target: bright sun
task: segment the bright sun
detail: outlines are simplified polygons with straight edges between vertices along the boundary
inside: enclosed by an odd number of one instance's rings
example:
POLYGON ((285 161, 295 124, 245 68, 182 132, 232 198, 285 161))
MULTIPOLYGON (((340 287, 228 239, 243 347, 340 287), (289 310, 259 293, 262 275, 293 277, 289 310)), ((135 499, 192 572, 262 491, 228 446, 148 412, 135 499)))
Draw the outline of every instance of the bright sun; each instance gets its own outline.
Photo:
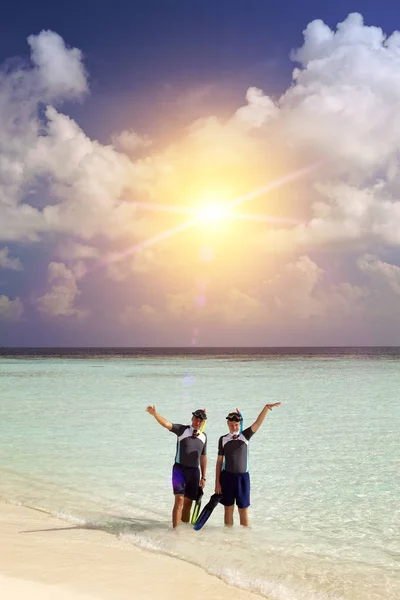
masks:
POLYGON ((228 209, 224 205, 216 203, 207 203, 206 205, 199 209, 199 219, 206 222, 213 222, 220 221, 228 216, 228 209))

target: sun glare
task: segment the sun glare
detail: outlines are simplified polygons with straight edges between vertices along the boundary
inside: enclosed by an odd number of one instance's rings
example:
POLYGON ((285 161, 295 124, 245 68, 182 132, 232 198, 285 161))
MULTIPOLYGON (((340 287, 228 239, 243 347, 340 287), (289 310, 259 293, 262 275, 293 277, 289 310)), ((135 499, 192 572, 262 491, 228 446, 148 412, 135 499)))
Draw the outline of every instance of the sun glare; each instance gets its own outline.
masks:
POLYGON ((228 217, 228 209, 224 205, 216 203, 209 203, 199 209, 198 215, 200 220, 206 222, 217 222, 222 220, 228 217))
POLYGON ((220 204, 208 204, 200 210, 200 218, 205 221, 218 221, 226 216, 226 209, 220 204))

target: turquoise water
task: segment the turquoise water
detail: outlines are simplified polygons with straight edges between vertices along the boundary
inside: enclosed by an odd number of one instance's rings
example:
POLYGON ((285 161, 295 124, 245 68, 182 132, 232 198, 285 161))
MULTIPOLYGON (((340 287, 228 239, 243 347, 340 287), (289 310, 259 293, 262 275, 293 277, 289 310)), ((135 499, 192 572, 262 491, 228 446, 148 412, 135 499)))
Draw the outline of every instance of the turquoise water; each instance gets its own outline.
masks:
POLYGON ((345 352, 305 353, 267 354, 253 353, 180 355, 78 354, 62 357, 36 355, 0 357, 0 498, 47 510, 67 521, 105 530, 139 546, 188 560, 231 583, 277 600, 368 599, 394 600, 400 596, 400 470, 399 429, 400 352, 345 352), (206 407, 209 418, 206 429, 209 441, 206 499, 213 491, 218 437, 225 432, 225 415, 237 407, 244 413, 246 426, 252 423, 266 402, 282 401, 282 405, 271 412, 250 444, 250 468, 252 484, 251 529, 223 527, 223 508, 218 506, 201 533, 184 524, 176 533, 169 528, 173 498, 169 480, 177 437, 160 427, 144 408, 153 403, 159 412, 173 422, 188 423, 193 409, 206 407))

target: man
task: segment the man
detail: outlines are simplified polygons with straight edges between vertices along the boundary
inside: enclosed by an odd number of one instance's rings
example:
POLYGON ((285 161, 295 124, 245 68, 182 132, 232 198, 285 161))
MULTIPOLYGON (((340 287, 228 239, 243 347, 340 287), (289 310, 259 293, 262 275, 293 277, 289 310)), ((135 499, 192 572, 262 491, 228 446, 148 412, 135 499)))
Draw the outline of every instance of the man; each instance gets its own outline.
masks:
POLYGON ((196 500, 199 486, 204 488, 206 480, 207 456, 207 437, 203 430, 207 416, 205 410, 200 409, 193 412, 191 425, 173 424, 157 413, 155 406, 148 406, 146 411, 153 416, 160 425, 177 435, 177 443, 175 459, 172 472, 172 483, 175 500, 172 515, 173 528, 177 527, 181 520, 188 523, 190 519, 190 514, 193 500, 196 500), (201 470, 201 479, 200 476, 199 465, 201 470))
POLYGON ((228 413, 227 422, 229 433, 220 437, 218 447, 218 455, 216 469, 215 493, 222 494, 221 502, 225 508, 224 523, 232 527, 235 501, 237 505, 240 519, 240 525, 249 526, 248 508, 250 504, 250 480, 248 466, 248 445, 251 438, 257 431, 263 422, 268 411, 282 403, 278 402, 273 404, 266 404, 254 423, 249 427, 241 432, 241 425, 243 418, 239 411, 228 413))

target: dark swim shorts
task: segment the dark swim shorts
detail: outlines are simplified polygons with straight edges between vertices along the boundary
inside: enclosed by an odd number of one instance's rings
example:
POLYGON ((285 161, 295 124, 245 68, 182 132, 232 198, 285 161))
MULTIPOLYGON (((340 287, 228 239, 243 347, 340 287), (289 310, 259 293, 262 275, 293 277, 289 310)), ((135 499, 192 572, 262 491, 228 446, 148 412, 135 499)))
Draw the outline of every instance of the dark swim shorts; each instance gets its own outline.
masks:
POLYGON ((200 481, 200 471, 198 467, 186 467, 179 464, 175 463, 172 470, 172 483, 174 495, 181 494, 192 500, 196 500, 200 481))
POLYGON ((225 506, 232 506, 236 502, 238 508, 246 508, 250 506, 250 477, 248 472, 242 473, 232 473, 222 470, 220 477, 220 482, 222 490, 222 496, 221 503, 225 506))

